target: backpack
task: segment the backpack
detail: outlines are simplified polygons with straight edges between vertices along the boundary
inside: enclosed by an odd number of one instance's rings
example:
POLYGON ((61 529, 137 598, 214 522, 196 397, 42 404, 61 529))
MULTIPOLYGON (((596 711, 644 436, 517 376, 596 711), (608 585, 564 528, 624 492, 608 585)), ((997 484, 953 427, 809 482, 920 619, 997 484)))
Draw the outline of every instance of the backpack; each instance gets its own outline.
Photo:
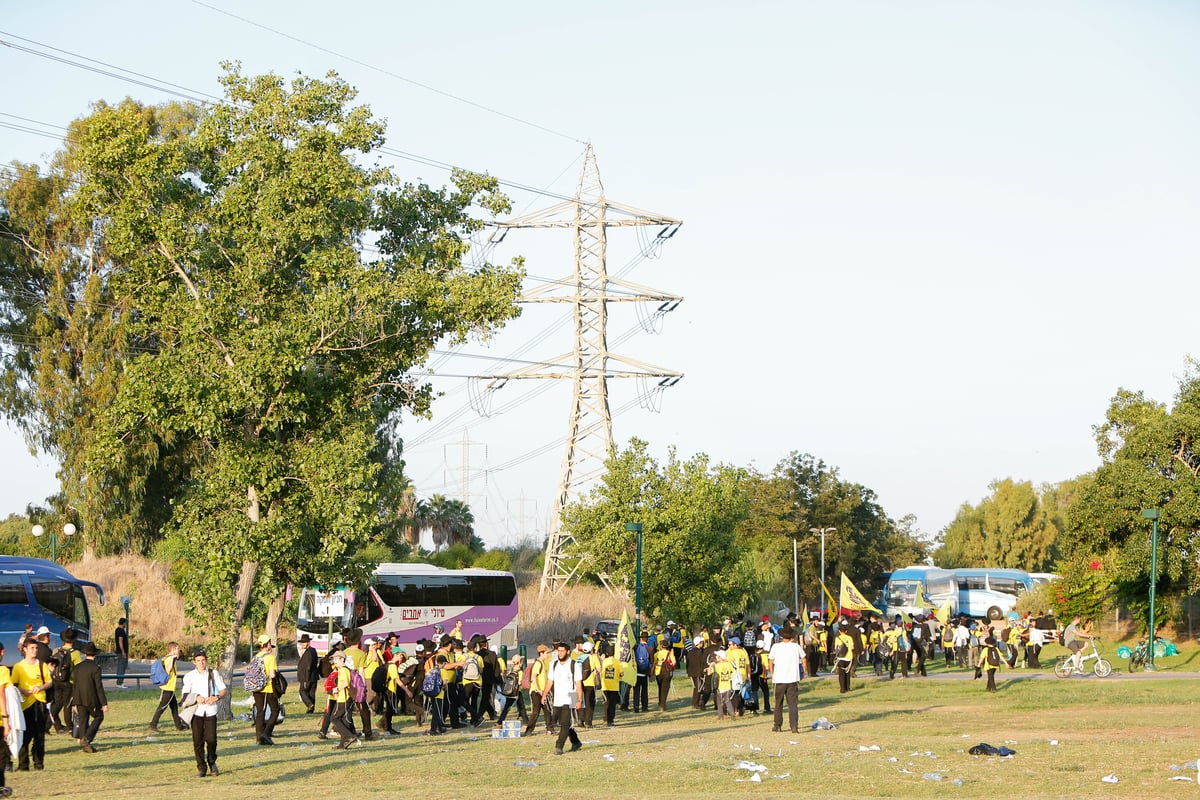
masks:
POLYGON ((885 660, 891 657, 892 651, 890 639, 885 637, 880 640, 877 650, 879 658, 885 660))
POLYGON ((735 691, 739 691, 747 684, 741 675, 741 671, 735 666, 733 669, 731 676, 731 689, 735 691))
POLYGON ((354 702, 360 704, 364 702, 366 694, 366 685, 361 673, 355 669, 351 675, 351 682, 352 698, 354 702))
POLYGON ((74 665, 71 658, 71 652, 64 647, 61 647, 53 653, 52 659, 55 663, 51 672, 51 681, 59 683, 68 683, 72 680, 73 668, 74 665))
POLYGON ((385 692, 386 688, 388 668, 384 665, 376 668, 372 674, 370 685, 371 690, 377 694, 381 694, 385 692))
POLYGON ((170 677, 161 658, 157 659, 152 662, 150 669, 150 674, 151 682, 156 686, 163 686, 169 682, 170 677))
POLYGON ((334 670, 329 672, 325 679, 323 688, 326 693, 331 695, 334 694, 337 688, 338 678, 337 672, 334 670))
POLYGON ((532 672, 534 664, 539 663, 536 659, 528 665, 523 671, 521 682, 521 688, 527 690, 531 689, 533 679, 532 672))
POLYGON ((467 656, 465 666, 463 670, 463 681, 480 681, 482 674, 480 669, 479 656, 472 654, 467 656))
POLYGON ((637 672, 644 673, 649 672, 650 666, 650 658, 648 648, 644 645, 639 643, 635 650, 635 660, 637 672))
POLYGON ((1000 662, 999 652, 995 646, 991 646, 987 648, 987 664, 991 666, 999 666, 1000 662))
POLYGON ((273 679, 272 680, 272 689, 277 698, 281 698, 286 692, 289 685, 287 680, 282 672, 277 670, 273 679))
POLYGON ((435 698, 443 691, 443 684, 439 668, 435 668, 426 673, 422 683, 422 694, 429 698, 435 698))
POLYGON ((586 653, 576 658, 576 663, 581 664, 581 677, 583 681, 589 679, 592 673, 591 655, 586 653))
POLYGON ((505 674, 500 691, 503 696, 507 698, 513 698, 518 696, 520 692, 520 677, 516 671, 511 671, 505 674))
POLYGON ((267 684, 267 677, 262 658, 254 657, 247 666, 244 672, 243 683, 243 687, 246 691, 253 692, 258 692, 263 690, 267 684))

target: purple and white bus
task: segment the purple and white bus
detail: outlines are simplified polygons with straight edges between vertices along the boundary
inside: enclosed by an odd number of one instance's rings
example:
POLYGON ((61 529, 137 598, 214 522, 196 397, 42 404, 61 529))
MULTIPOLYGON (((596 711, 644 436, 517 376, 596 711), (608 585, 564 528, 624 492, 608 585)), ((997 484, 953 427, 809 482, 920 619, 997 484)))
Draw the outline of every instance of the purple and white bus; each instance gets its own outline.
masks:
MULTIPOLYGON (((398 643, 410 652, 418 639, 434 639, 434 624, 441 624, 448 634, 461 620, 463 640, 482 633, 494 648, 503 645, 514 648, 517 643, 518 604, 515 577, 509 572, 479 569, 449 570, 422 563, 386 563, 378 565, 368 587, 345 592, 344 613, 333 618, 333 631, 355 627, 362 629, 364 638, 397 634, 398 643)), ((320 615, 327 593, 306 587, 300 595, 297 630, 308 633, 316 650, 323 654, 328 648, 329 617, 320 615)))

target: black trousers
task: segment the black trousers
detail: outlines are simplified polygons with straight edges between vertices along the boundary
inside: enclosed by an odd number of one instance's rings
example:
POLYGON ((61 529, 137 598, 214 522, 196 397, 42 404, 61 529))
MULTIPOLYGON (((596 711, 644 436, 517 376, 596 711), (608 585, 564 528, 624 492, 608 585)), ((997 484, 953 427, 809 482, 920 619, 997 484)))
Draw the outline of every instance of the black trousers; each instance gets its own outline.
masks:
POLYGON ((571 705, 554 706, 554 718, 558 727, 558 734, 556 742, 556 750, 561 751, 565 742, 569 739, 573 746, 582 744, 573 726, 571 705))
POLYGON ((53 701, 50 707, 50 720, 56 731, 61 732, 72 727, 70 718, 71 710, 71 697, 73 688, 71 683, 65 683, 54 681, 53 686, 54 690, 53 701))
POLYGON ((124 686, 124 678, 128 663, 128 656, 117 656, 116 671, 117 675, 116 682, 117 686, 124 686))
POLYGON ((334 705, 331 715, 331 724, 343 743, 348 743, 355 738, 355 734, 350 724, 350 703, 339 702, 334 705))
POLYGON ((197 766, 200 771, 206 771, 209 765, 215 766, 217 758, 216 716, 202 716, 194 713, 190 726, 192 737, 193 750, 197 766))
POLYGON ((84 706, 74 706, 75 717, 73 725, 73 735, 83 742, 89 743, 93 741, 104 719, 104 711, 100 708, 90 709, 84 706))
POLYGON ((648 675, 638 672, 636 682, 634 689, 634 696, 633 701, 634 711, 648 711, 648 675))
POLYGON ((615 714, 619 701, 620 694, 619 690, 606 690, 603 692, 606 704, 605 715, 605 721, 607 725, 614 725, 615 714))
POLYGON ((549 733, 553 725, 551 710, 543 706, 543 695, 531 689, 530 696, 532 712, 527 728, 530 732, 536 728, 539 715, 545 709, 546 725, 546 729, 549 733))
POLYGON ((256 738, 260 740, 270 737, 279 717, 280 709, 277 694, 259 691, 253 693, 253 705, 254 709, 256 738), (267 722, 265 711, 266 707, 271 710, 271 718, 267 722))
POLYGON ((580 712, 580 722, 586 727, 590 728, 593 724, 594 712, 596 704, 596 690, 594 686, 582 686, 582 702, 580 712))
POLYGON ((762 706, 761 711, 764 713, 771 713, 769 694, 770 690, 767 678, 763 674, 754 678, 756 689, 760 693, 762 700, 761 699, 762 706))
POLYGON ((314 682, 310 684, 300 684, 298 688, 298 694, 308 713, 314 713, 316 701, 315 694, 317 684, 314 682))
POLYGON ((169 708, 174 723, 177 728, 184 728, 183 724, 179 716, 178 709, 178 700, 173 690, 169 691, 163 690, 160 695, 159 703, 153 716, 150 725, 152 727, 156 727, 163 712, 169 708))
POLYGON ((776 683, 774 687, 775 701, 776 705, 774 711, 773 728, 779 731, 782 727, 784 703, 788 706, 789 731, 798 732, 798 683, 792 683, 776 683))
POLYGON ((660 674, 656 678, 658 685, 658 704, 660 712, 667 710, 667 703, 671 684, 672 672, 664 668, 660 670, 660 674))
POLYGON ((41 769, 44 763, 46 728, 48 717, 46 703, 37 700, 29 707, 24 710, 25 728, 26 732, 24 741, 18 755, 18 770, 29 771, 32 753, 32 762, 35 769, 41 769))

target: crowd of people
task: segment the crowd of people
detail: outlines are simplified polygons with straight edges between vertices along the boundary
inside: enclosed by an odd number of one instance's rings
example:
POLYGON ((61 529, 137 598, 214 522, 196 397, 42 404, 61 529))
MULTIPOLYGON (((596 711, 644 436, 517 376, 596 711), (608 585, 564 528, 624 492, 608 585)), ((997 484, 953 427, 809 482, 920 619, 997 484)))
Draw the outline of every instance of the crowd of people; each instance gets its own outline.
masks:
MULTIPOLYGON (((791 614, 781 625, 740 615, 688 631, 673 621, 641 631, 626 660, 618 659, 614 641, 592 629, 562 641, 538 644, 529 659, 497 653, 483 634, 463 639, 461 624, 448 632, 438 625, 433 636, 406 650, 393 635, 364 638, 360 629, 344 630, 326 654, 317 654, 307 633, 298 639, 297 694, 306 714, 321 714, 315 733, 322 739, 336 738, 338 750, 399 733, 397 719, 411 716, 423 735, 438 736, 455 729, 501 728, 514 707, 524 737, 541 730, 555 737, 555 754, 583 747, 577 730, 616 725, 617 714, 648 714, 653 684, 657 712, 666 712, 674 679, 682 671, 691 687, 691 710, 715 709, 719 721, 747 715, 771 715, 773 731, 783 731, 785 705, 789 731, 798 731, 798 688, 803 677, 836 672, 842 694, 850 690, 850 680, 863 670, 886 679, 922 677, 940 649, 947 668, 972 670, 995 692, 995 673, 1001 666, 1037 668, 1046 632, 1029 616, 997 628, 987 621, 960 617, 944 621, 921 615, 892 617, 840 616, 828 625, 817 615, 804 621, 791 614)), ((6 735, 16 726, 24 732, 16 770, 43 769, 47 733, 69 733, 88 754, 109 707, 92 642, 77 650, 75 630, 61 631, 62 646, 51 653, 49 629, 29 630, 19 643, 22 658, 11 668, 0 666, 0 707, 6 735)), ((230 691, 202 650, 192 653, 193 669, 180 677, 181 647, 173 642, 151 671, 161 692, 148 727, 157 734, 162 716, 168 713, 175 729, 191 731, 198 778, 217 775, 217 705, 230 691)), ((261 635, 244 686, 252 695, 255 744, 270 747, 274 728, 284 713, 280 700, 287 689, 271 637, 261 635)), ((1076 619, 1066 632, 1065 643, 1076 657, 1088 635, 1076 619)), ((0 746, 0 797, 12 794, 3 779, 11 760, 8 749, 0 746)))

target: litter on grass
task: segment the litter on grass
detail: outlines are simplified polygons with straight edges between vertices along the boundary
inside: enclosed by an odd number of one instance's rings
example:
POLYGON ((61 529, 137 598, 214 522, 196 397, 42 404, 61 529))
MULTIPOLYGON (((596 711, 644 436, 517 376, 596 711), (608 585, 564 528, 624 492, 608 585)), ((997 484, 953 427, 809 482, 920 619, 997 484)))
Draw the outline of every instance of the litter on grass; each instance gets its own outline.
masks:
POLYGON ((876 744, 874 744, 867 746, 861 744, 858 748, 859 752, 879 751, 881 750, 880 746, 876 744))
POLYGON ((608 761, 609 762, 615 762, 615 757, 611 754, 604 754, 603 756, 604 760, 608 761))
POLYGON ((1107 783, 1112 784, 1116 784, 1119 780, 1115 773, 1111 773, 1101 778, 1101 781, 1107 783))
POLYGON ((835 730, 836 726, 828 721, 826 717, 822 716, 812 723, 811 729, 816 730, 835 730))
POLYGON ((1172 781, 1191 782, 1193 779, 1189 776, 1174 776, 1168 779, 1172 781))
POLYGON ((745 760, 741 760, 736 763, 733 768, 737 769, 751 771, 757 773, 767 772, 767 767, 756 763, 745 760))
POLYGON ((513 766, 518 767, 535 767, 539 766, 536 762, 532 761, 525 761, 519 760, 514 762, 513 766))

